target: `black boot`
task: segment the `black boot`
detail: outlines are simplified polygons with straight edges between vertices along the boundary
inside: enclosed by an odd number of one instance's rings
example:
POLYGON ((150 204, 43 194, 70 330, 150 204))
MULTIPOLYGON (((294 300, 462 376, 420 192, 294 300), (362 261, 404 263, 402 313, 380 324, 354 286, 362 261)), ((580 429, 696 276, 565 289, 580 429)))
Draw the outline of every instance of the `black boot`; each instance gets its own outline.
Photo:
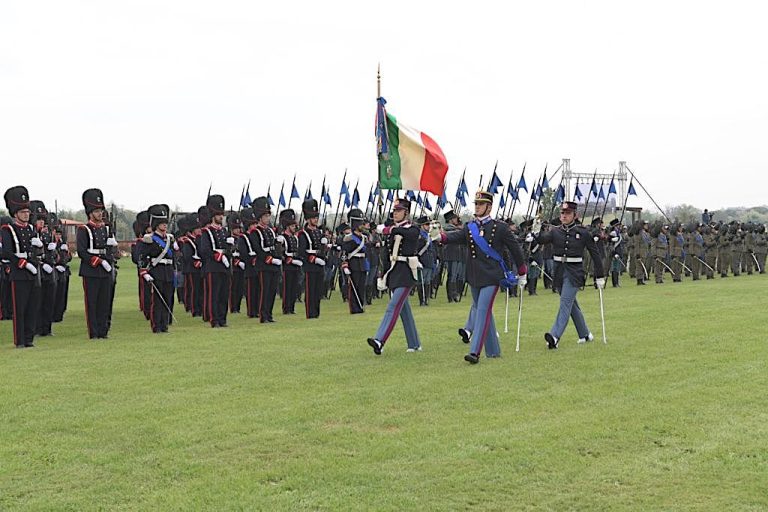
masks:
POLYGON ((611 272, 612 282, 612 286, 614 287, 618 287, 620 286, 619 279, 619 272, 617 271, 613 271, 611 272))
POLYGON ((447 282, 446 285, 446 290, 448 301, 449 303, 454 302, 454 295, 453 297, 455 287, 455 283, 451 282, 447 282))

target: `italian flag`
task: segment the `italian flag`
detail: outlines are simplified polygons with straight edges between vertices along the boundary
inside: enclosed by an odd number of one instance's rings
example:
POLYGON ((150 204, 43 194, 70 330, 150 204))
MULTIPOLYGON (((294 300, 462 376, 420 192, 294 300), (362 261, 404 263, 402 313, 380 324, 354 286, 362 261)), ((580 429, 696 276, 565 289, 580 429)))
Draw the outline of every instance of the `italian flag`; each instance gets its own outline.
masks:
POLYGON ((448 163, 442 151, 435 141, 425 133, 398 122, 395 117, 386 112, 386 133, 388 145, 387 152, 379 152, 379 184, 382 189, 398 189, 427 191, 439 196, 443 194, 445 177, 448 170, 448 163))

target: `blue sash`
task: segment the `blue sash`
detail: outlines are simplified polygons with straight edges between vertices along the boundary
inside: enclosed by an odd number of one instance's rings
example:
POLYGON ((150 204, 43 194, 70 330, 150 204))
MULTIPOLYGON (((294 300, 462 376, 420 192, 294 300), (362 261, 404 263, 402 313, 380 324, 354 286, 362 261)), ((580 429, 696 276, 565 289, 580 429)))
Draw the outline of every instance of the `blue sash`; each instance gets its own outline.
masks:
MULTIPOLYGON (((362 240, 356 236, 353 231, 353 233, 349 233, 353 241, 359 246, 362 244, 362 240)), ((364 258, 364 264, 363 264, 365 273, 370 271, 370 262, 368 258, 366 258, 368 257, 364 258)), ((365 254, 365 246, 363 246, 363 248, 357 253, 361 253, 365 254)))
POLYGON ((499 263, 503 271, 504 277, 500 282, 500 286, 505 289, 510 289, 517 285, 517 276, 512 272, 508 270, 502 257, 495 249, 490 246, 485 238, 479 234, 479 229, 476 222, 470 222, 468 225, 468 229, 479 249, 486 255, 499 263))
MULTIPOLYGON (((155 233, 154 233, 152 237, 153 241, 157 243, 162 249, 166 249, 166 242, 164 242, 160 236, 155 233)), ((173 251, 172 247, 168 247, 166 254, 169 258, 173 258, 173 251)))

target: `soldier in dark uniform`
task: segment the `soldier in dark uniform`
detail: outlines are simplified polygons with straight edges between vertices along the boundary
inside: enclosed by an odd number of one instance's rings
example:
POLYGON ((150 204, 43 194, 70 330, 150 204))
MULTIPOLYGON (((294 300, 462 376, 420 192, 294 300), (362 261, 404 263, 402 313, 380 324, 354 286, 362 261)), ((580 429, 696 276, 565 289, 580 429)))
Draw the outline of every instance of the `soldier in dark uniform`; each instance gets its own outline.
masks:
MULTIPOLYGON (((3 256, 0 256, 0 320, 11 320, 13 316, 13 308, 11 290, 10 274, 11 272, 10 261, 3 256)), ((0 226, 10 225, 13 221, 12 217, 2 216, 0 219, 0 226)), ((0 254, 2 254, 2 245, 0 241, 0 254)))
POLYGON ((417 352, 423 349, 408 300, 411 291, 417 282, 419 264, 417 255, 419 236, 419 228, 410 222, 409 215, 411 203, 406 199, 397 199, 393 207, 393 224, 389 226, 381 225, 377 226, 377 232, 386 236, 389 265, 381 279, 381 284, 390 289, 391 297, 384 315, 375 336, 367 339, 368 345, 372 347, 374 354, 380 355, 399 317, 401 318, 405 332, 408 352, 417 352))
POLYGON ((491 256, 495 253, 499 258, 507 249, 512 261, 517 267, 518 283, 521 288, 527 284, 527 268, 520 244, 507 224, 490 216, 493 205, 493 194, 480 189, 475 196, 475 218, 460 230, 438 234, 443 244, 463 244, 469 247, 470 257, 467 264, 467 281, 470 286, 473 301, 470 315, 474 324, 467 334, 471 337, 470 353, 463 358, 471 364, 477 364, 484 347, 487 357, 499 357, 501 352, 493 315, 493 304, 501 283, 506 277, 507 265, 491 256))
POLYGON ((684 250, 685 244, 685 238, 683 232, 684 227, 680 224, 676 224, 674 227, 674 232, 669 239, 669 245, 673 282, 682 282, 683 269, 683 265, 685 254, 684 250))
POLYGON ((756 265, 758 269, 759 274, 765 274, 766 257, 768 253, 768 237, 766 234, 766 225, 758 225, 756 229, 754 245, 755 249, 754 248, 755 257, 757 261, 756 265))
POLYGON ((150 320, 149 311, 149 300, 151 291, 149 283, 142 278, 141 273, 140 251, 143 238, 145 234, 151 233, 151 229, 148 212, 144 211, 138 213, 133 224, 133 229, 135 237, 131 244, 131 260, 136 265, 137 273, 139 308, 144 315, 146 320, 150 320))
POLYGON ((419 283, 417 283, 417 289, 419 297, 420 306, 428 306, 431 293, 433 276, 437 261, 437 255, 434 244, 431 239, 429 233, 431 222, 427 216, 422 216, 416 221, 420 228, 420 238, 417 253, 421 267, 419 270, 419 283))
POLYGON ((252 206, 255 215, 258 220, 252 237, 254 249, 256 253, 256 269, 258 273, 259 288, 258 307, 260 323, 274 323, 273 308, 278 286, 278 281, 283 261, 276 252, 276 234, 270 225, 271 209, 267 197, 258 197, 253 201, 252 206))
POLYGON ((228 237, 224 228, 225 212, 225 202, 222 195, 211 195, 207 200, 206 206, 210 216, 210 222, 201 232, 199 247, 199 252, 203 262, 203 278, 205 282, 205 297, 204 302, 205 316, 213 328, 227 327, 227 314, 229 295, 229 277, 231 270, 231 246, 228 242, 228 237))
POLYGON ((669 240, 668 235, 669 225, 663 224, 655 234, 654 243, 654 269, 655 279, 657 284, 662 284, 666 261, 669 259, 669 240))
POLYGON ((320 314, 320 301, 323 293, 324 269, 326 262, 323 258, 325 247, 328 241, 319 227, 319 213, 317 201, 313 199, 303 201, 302 209, 306 222, 303 229, 298 232, 299 246, 297 257, 303 264, 305 280, 305 301, 306 318, 317 318, 320 314))
POLYGON ((90 339, 108 339, 110 304, 112 296, 114 264, 111 248, 118 246, 115 237, 110 237, 107 228, 102 220, 105 207, 102 192, 98 189, 88 189, 83 194, 82 198, 84 207, 89 220, 87 224, 79 226, 77 233, 77 252, 81 261, 79 273, 83 280, 87 329, 90 339))
POLYGON ((375 232, 371 232, 370 227, 370 222, 366 222, 364 225, 365 230, 368 234, 369 238, 369 249, 366 256, 369 266, 369 270, 366 279, 366 305, 371 305, 374 297, 378 297, 378 291, 376 285, 376 281, 378 276, 382 251, 382 242, 381 235, 375 232))
POLYGON ((342 272, 346 277, 348 306, 351 314, 364 313, 365 289, 366 277, 370 268, 367 253, 369 243, 367 235, 364 230, 367 220, 363 211, 354 207, 349 211, 347 216, 352 231, 341 239, 341 264, 342 272))
MULTIPOLYGON (((233 258, 232 265, 232 272, 230 286, 230 292, 229 309, 230 313, 240 313, 241 304, 244 293, 245 275, 246 264, 238 249, 237 244, 235 244, 232 254, 233 258)), ((227 222, 230 236, 237 241, 240 237, 243 231, 243 227, 239 213, 231 212, 227 218, 227 222)))
POLYGON ((304 262, 296 257, 299 249, 299 240, 296 234, 298 230, 298 226, 296 216, 293 209, 285 209, 280 212, 279 218, 279 222, 282 232, 277 238, 277 242, 283 245, 284 251, 284 261, 282 267, 282 310, 283 314, 295 314, 295 306, 299 291, 299 284, 300 272, 304 262))
POLYGON ((257 226, 259 220, 253 209, 249 207, 241 210, 240 215, 245 232, 241 234, 237 241, 237 247, 241 256, 241 260, 245 263, 245 291, 247 314, 248 318, 257 318, 259 315, 259 303, 260 291, 257 260, 256 244, 258 243, 257 226))
POLYGON ((53 315, 53 322, 62 322, 68 305, 69 281, 71 272, 69 267, 72 257, 65 239, 61 224, 57 216, 50 212, 49 215, 53 236, 55 259, 55 270, 57 282, 56 293, 53 315))
POLYGON ((34 340, 37 316, 39 309, 40 280, 38 280, 40 269, 33 256, 33 251, 43 249, 43 243, 38 237, 33 226, 28 223, 31 215, 28 190, 22 186, 8 188, 4 196, 7 209, 13 218, 13 222, 2 225, 1 231, 2 249, 1 257, 9 262, 8 271, 13 312, 13 339, 16 348, 34 347, 34 340))
POLYGON ((42 201, 34 200, 30 202, 31 216, 30 221, 34 227, 38 237, 44 246, 36 251, 39 259, 41 288, 38 307, 39 311, 37 315, 36 332, 37 336, 52 336, 52 327, 56 294, 57 276, 54 268, 56 263, 56 245, 49 227, 48 212, 42 201))
POLYGON ((149 306, 150 324, 153 333, 166 333, 170 324, 174 302, 174 254, 179 251, 179 247, 172 234, 167 231, 169 219, 169 207, 164 204, 151 205, 148 211, 152 233, 144 235, 140 248, 141 278, 151 286, 149 306))
POLYGON ((196 214, 184 216, 180 222, 183 235, 178 241, 182 256, 182 271, 184 275, 184 303, 186 311, 194 317, 202 316, 203 306, 202 271, 202 260, 198 252, 199 237, 201 232, 196 214))
POLYGON ((623 238, 621 232, 621 225, 619 219, 614 219, 609 222, 610 230, 608 237, 610 245, 610 269, 612 281, 612 287, 620 287, 620 275, 622 271, 624 257, 623 246, 623 238))
POLYGON ((541 233, 536 237, 539 243, 551 243, 553 247, 553 257, 555 264, 554 286, 560 293, 560 307, 555 321, 551 329, 544 336, 549 349, 557 349, 570 317, 573 321, 579 337, 578 343, 584 343, 594 339, 586 323, 576 298, 577 291, 585 285, 586 275, 583 263, 583 257, 585 249, 591 253, 596 285, 602 289, 605 285, 603 262, 592 233, 583 226, 577 223, 577 204, 573 202, 565 202, 561 205, 560 226, 545 233, 541 233))
MULTIPOLYGON (((466 263, 466 249, 462 246, 453 244, 444 247, 443 252, 444 259, 447 269, 446 289, 448 302, 460 302, 463 292, 464 286, 466 263)), ((451 210, 444 214, 444 219, 446 223, 444 230, 448 234, 454 231, 461 231, 461 219, 451 210)))

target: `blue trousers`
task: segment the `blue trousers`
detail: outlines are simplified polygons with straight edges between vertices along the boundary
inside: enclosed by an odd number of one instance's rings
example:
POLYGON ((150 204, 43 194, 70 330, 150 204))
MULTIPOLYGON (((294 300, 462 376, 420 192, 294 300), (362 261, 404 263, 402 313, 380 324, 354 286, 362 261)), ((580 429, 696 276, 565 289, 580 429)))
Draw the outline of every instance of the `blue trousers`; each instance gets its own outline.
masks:
POLYGON ((462 261, 446 261, 448 276, 446 282, 454 283, 458 281, 465 281, 465 276, 466 264, 462 261))
POLYGON ((579 337, 583 338, 587 337, 590 331, 587 325, 581 310, 576 299, 576 295, 579 289, 572 283, 567 273, 565 273, 560 293, 560 307, 555 321, 551 329, 550 333, 557 338, 561 338, 564 332, 570 317, 573 321, 579 337))
POLYGON ((415 323, 412 311, 409 304, 408 299, 412 287, 400 287, 394 289, 383 318, 375 336, 376 339, 380 341, 383 346, 391 334, 399 316, 402 321, 405 332, 408 349, 409 348, 417 349, 421 346, 419 335, 415 323))
POLYGON ((493 316, 493 306, 495 298, 499 290, 498 286, 475 287, 471 286, 472 300, 472 304, 465 328, 472 331, 470 352, 479 355, 485 346, 485 352, 487 357, 497 357, 501 355, 498 335, 493 316))

